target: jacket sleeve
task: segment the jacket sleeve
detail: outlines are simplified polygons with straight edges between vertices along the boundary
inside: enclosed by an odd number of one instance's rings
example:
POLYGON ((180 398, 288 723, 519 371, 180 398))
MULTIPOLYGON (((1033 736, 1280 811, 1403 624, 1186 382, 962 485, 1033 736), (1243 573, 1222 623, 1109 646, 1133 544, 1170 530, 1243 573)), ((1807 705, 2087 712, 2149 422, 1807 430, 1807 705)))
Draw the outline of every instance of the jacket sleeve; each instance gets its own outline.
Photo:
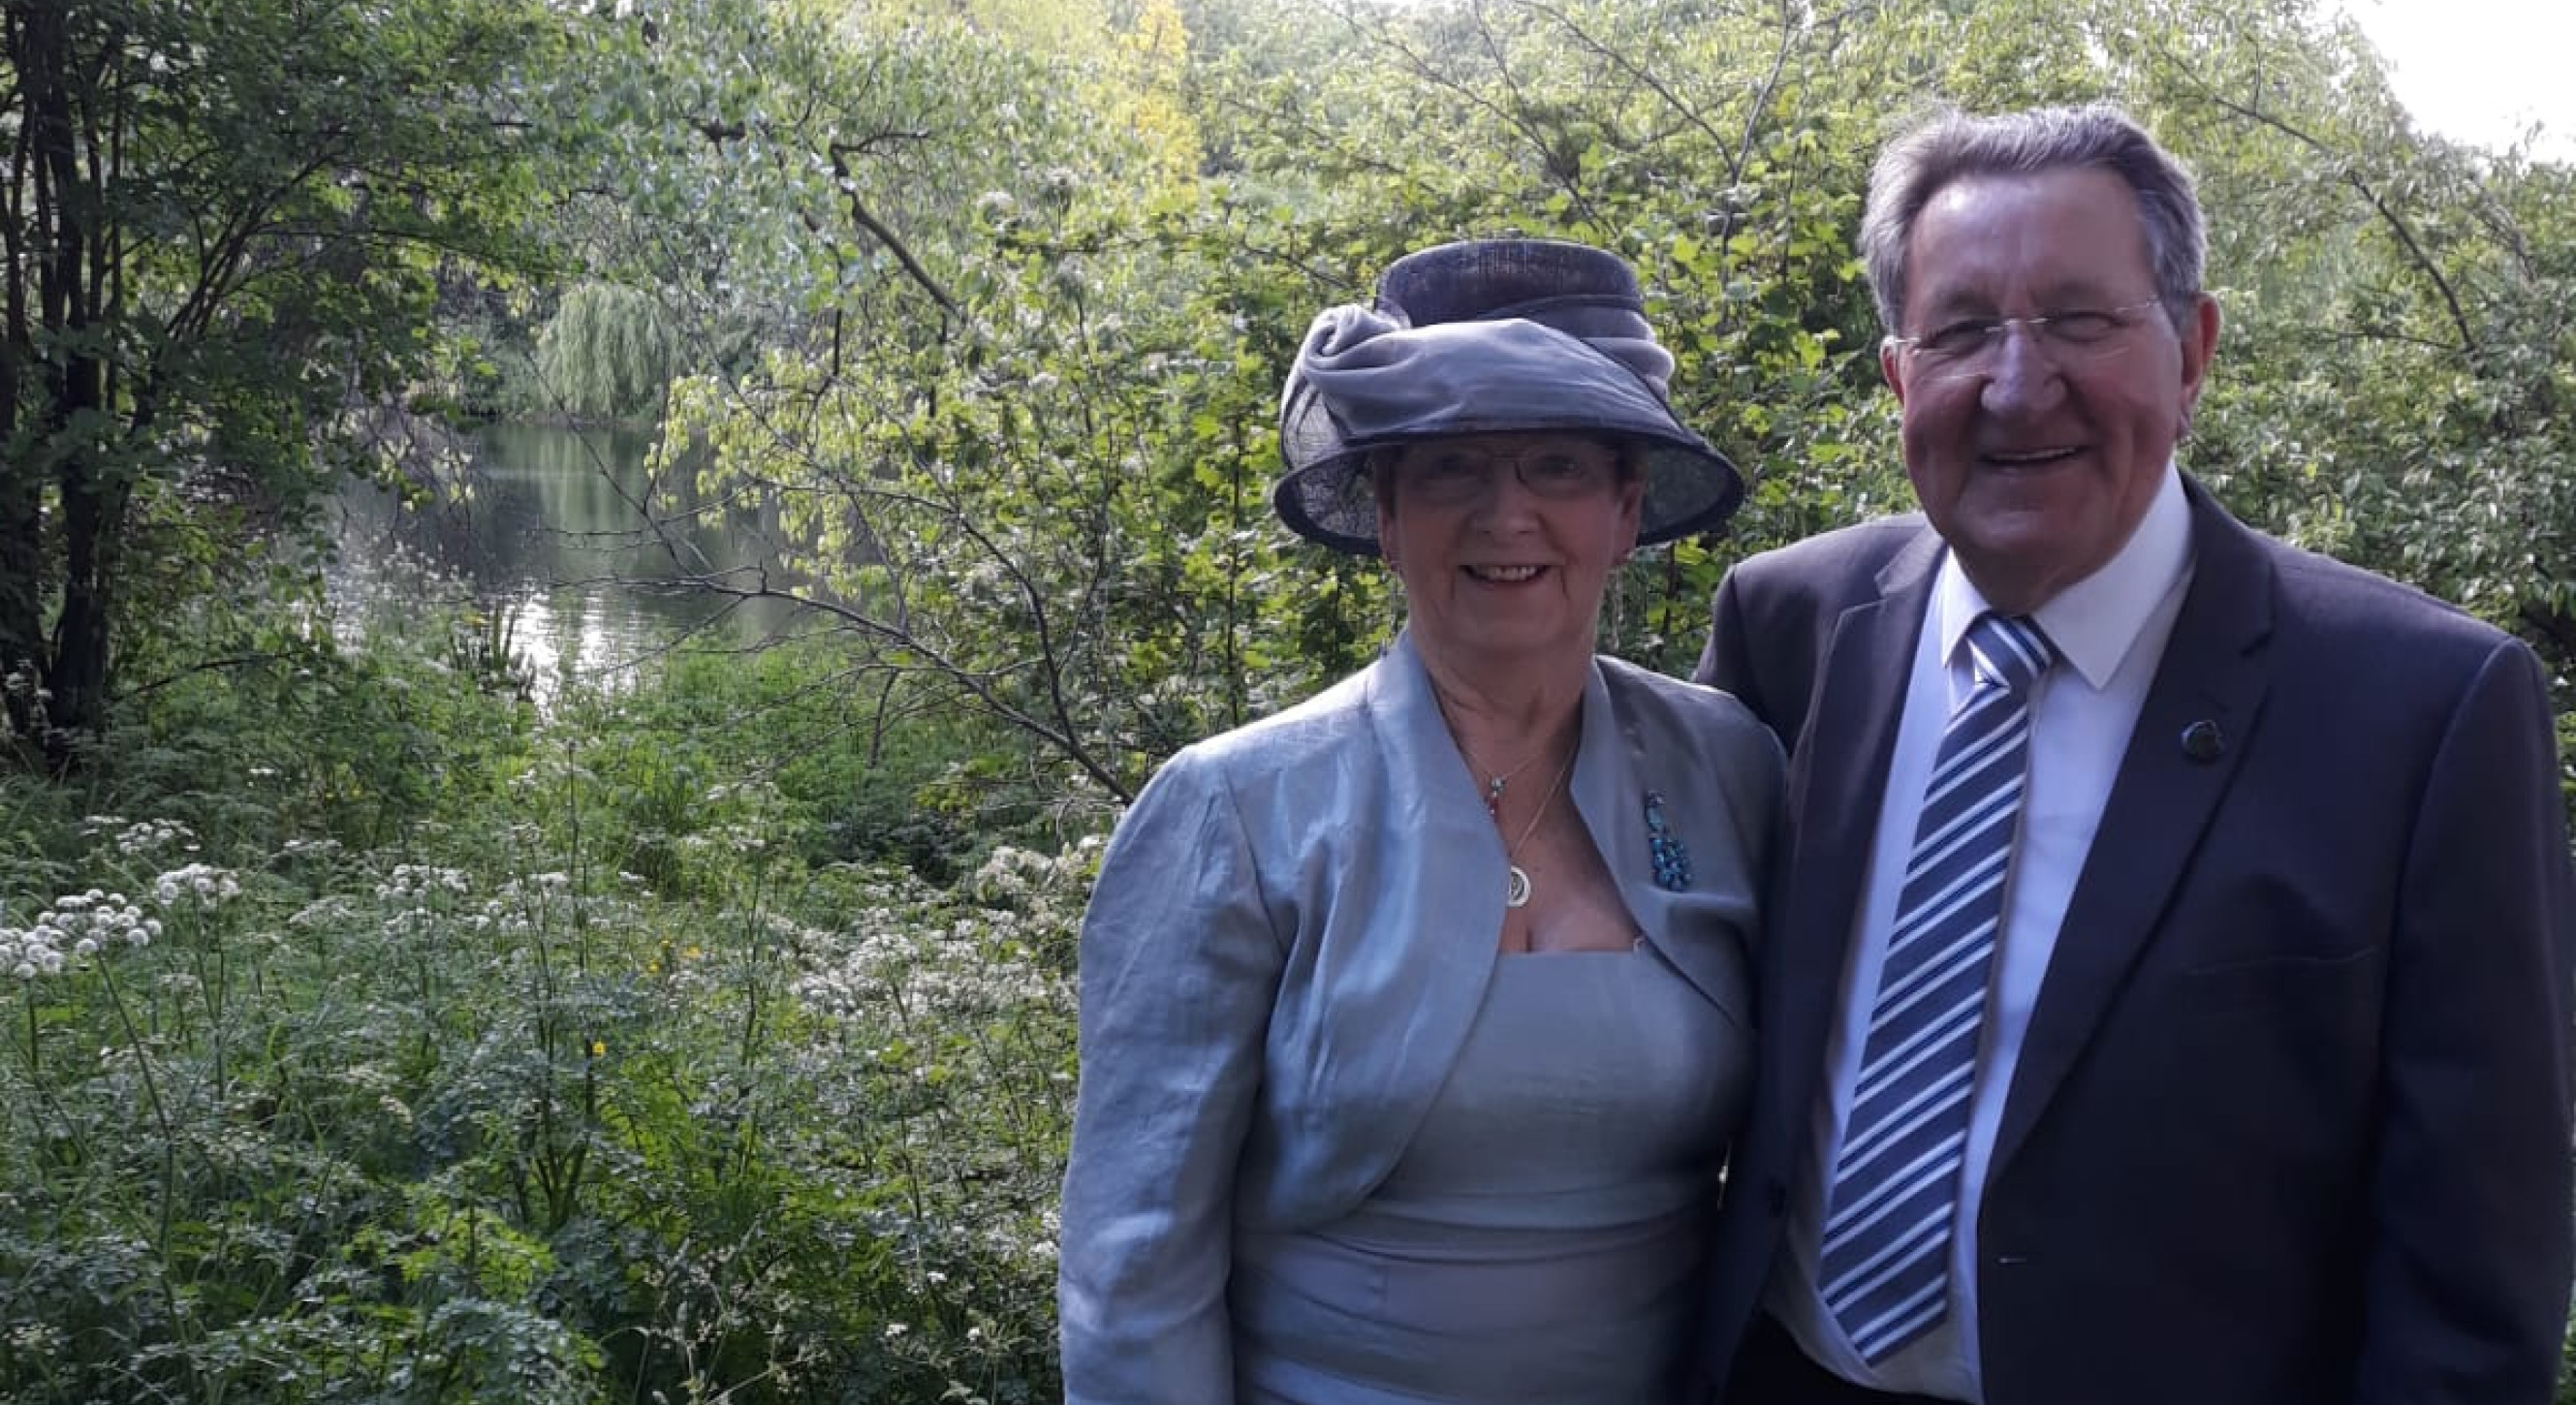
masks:
POLYGON ((1747 624, 1743 617, 1740 583, 1732 571, 1719 586, 1712 599, 1710 632, 1692 675, 1692 681, 1727 691, 1761 716, 1758 681, 1751 665, 1747 624))
POLYGON ((1265 1039, 1284 952, 1263 902, 1252 853, 1224 775, 1197 752, 1185 752, 1166 765, 1127 813, 1107 851, 1081 931, 1079 980, 1080 1082, 1061 1216, 1059 1298, 1062 1357, 1067 1405, 1225 1405, 1234 1398, 1228 1302, 1237 1165, 1260 1090, 1265 1039))
POLYGON ((2536 661, 2519 643, 2500 642, 2460 699, 2423 795, 2405 868, 2384 1028, 2384 1096, 2371 1189, 2374 1231, 2367 1249, 2364 1348, 2354 1396, 2363 1405, 2540 1405, 2553 1397, 2570 1290, 2570 992, 2576 958, 2576 917, 2549 698, 2536 661))
POLYGON ((1709 633, 1691 680, 1730 693, 1775 734, 1785 750, 1793 749, 1804 720, 1805 692, 1814 679, 1820 644, 1812 635, 1812 618, 1798 593, 1763 588, 1747 565, 1740 564, 1724 577, 1712 598, 1709 633))

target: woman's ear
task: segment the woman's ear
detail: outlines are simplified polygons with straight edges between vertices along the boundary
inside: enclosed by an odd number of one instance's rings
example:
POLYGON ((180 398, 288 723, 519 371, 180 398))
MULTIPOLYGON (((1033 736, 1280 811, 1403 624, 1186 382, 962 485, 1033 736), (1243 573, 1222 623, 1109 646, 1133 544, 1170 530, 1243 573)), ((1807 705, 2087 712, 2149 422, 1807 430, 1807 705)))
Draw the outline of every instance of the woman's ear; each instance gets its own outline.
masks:
POLYGON ((1368 452, 1361 469, 1369 478, 1377 516, 1377 535, 1381 559, 1391 571, 1399 568, 1400 564, 1390 544, 1390 527, 1396 511, 1394 486, 1396 477, 1395 468, 1401 451, 1387 446, 1368 452))

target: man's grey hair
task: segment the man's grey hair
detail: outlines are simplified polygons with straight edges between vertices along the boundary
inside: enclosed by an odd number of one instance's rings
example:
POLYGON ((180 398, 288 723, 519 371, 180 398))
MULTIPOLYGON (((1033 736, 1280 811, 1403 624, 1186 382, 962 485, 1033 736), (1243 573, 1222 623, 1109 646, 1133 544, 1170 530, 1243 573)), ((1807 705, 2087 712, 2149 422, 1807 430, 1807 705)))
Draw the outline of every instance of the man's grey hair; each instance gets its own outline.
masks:
POLYGON ((1966 177, 2030 175, 2070 168, 2100 168, 2124 179, 2136 197, 2158 297, 2179 333, 2184 331, 2201 286, 2206 253, 2205 227, 2190 171, 2115 104, 2099 102, 2087 105, 2039 108, 1985 117, 1945 110, 1888 143, 1874 166, 1860 242, 1879 317, 1889 335, 1901 335, 1907 285, 1906 260, 1911 233, 1924 207, 1945 187, 1966 177))

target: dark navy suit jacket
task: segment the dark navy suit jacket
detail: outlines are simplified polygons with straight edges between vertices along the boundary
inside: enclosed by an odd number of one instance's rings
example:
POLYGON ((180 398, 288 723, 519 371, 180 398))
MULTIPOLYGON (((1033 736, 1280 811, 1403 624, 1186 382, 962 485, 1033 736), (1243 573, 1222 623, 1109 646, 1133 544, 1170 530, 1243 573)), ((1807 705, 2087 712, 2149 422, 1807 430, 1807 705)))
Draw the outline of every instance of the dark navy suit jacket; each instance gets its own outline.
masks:
MULTIPOLYGON (((2011 1084, 1977 1224, 1981 1366, 1987 1405, 2545 1405, 2556 1370, 2570 1284, 2570 996, 2576 920, 2548 687, 2528 648, 2430 597, 2249 531, 2190 485, 2195 572, 2066 914, 2011 1084)), ((1759 1301, 1808 1129, 1911 660, 1943 545, 1919 515, 1839 531, 1742 563, 1720 587, 1698 679, 1735 692, 1790 746, 1791 846, 1760 958, 1761 1071, 1720 1223, 1703 1385, 1722 1383, 1759 1301)))

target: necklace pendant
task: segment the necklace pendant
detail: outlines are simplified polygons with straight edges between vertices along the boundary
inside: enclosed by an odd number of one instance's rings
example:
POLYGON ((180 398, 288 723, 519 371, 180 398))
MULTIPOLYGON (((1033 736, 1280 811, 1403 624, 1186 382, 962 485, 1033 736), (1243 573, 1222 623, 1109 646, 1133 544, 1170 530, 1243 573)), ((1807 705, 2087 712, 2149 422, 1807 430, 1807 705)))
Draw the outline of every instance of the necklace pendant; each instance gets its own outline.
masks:
POLYGON ((1531 881, 1526 871, 1517 865, 1509 865, 1506 894, 1506 908, 1515 909, 1523 907, 1530 901, 1532 890, 1531 881))

